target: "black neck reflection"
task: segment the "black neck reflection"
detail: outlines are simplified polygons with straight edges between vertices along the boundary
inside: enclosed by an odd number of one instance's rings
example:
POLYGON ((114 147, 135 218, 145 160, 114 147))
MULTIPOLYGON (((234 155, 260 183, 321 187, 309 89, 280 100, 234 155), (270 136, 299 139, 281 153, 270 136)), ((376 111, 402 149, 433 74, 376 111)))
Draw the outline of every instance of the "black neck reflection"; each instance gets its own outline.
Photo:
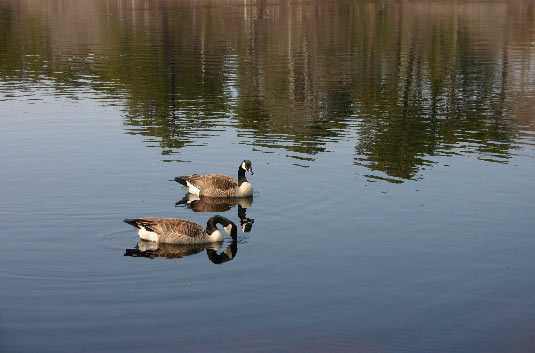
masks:
POLYGON ((222 264, 229 261, 234 259, 237 253, 237 242, 232 242, 223 252, 219 254, 213 249, 208 249, 206 250, 208 257, 212 263, 217 264, 222 264))

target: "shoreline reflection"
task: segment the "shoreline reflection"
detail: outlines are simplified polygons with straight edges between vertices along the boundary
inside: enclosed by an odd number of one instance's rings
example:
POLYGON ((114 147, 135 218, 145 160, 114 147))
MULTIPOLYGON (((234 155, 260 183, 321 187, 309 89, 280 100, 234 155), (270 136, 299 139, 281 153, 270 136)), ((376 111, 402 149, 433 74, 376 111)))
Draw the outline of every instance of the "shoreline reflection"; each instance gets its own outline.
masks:
POLYGON ((178 161, 183 147, 207 146, 209 138, 229 128, 236 129, 240 143, 266 153, 281 151, 298 166, 309 167, 321 154, 331 152, 330 144, 353 139, 353 165, 371 175, 372 179, 393 183, 422 179, 436 156, 471 155, 486 162, 508 164, 518 150, 532 146, 535 123, 532 111, 535 92, 533 42, 535 8, 532 1, 464 2, 333 2, 251 3, 229 0, 224 11, 220 11, 219 2, 164 1, 149 7, 143 0, 63 2, 59 7, 54 1, 4 0, 0 5, 4 19, 0 24, 0 95, 24 94, 36 86, 52 87, 54 95, 75 97, 86 90, 123 107, 124 133, 143 136, 146 146, 160 149, 163 162, 178 161), (71 29, 72 23, 82 23, 90 37, 71 29), (72 21, 63 21, 66 13, 72 21))
POLYGON ((214 11, 212 0, 194 5, 187 1, 165 2, 147 8, 142 0, 62 3, 61 11, 49 1, 6 0, 0 6, 5 18, 0 24, 0 93, 27 92, 27 86, 52 82, 53 94, 75 96, 88 87, 105 99, 119 99, 124 108, 124 133, 144 136, 147 146, 161 148, 162 161, 181 161, 176 157, 185 146, 207 146, 207 139, 230 126, 238 131, 240 142, 267 153, 274 149, 287 152, 288 158, 296 159, 308 166, 321 154, 330 151, 328 144, 344 141, 355 134, 353 165, 366 168, 374 179, 395 183, 421 179, 436 155, 471 155, 488 162, 508 163, 518 150, 531 145, 535 123, 532 112, 535 82, 531 73, 534 65, 533 42, 535 8, 530 1, 471 3, 422 2, 417 4, 359 2, 317 3, 298 1, 291 4, 257 4, 244 7, 240 1, 225 11, 214 11), (81 22, 93 35, 88 39, 62 20, 66 12, 74 23, 81 22), (251 25, 261 18, 265 26, 251 25))

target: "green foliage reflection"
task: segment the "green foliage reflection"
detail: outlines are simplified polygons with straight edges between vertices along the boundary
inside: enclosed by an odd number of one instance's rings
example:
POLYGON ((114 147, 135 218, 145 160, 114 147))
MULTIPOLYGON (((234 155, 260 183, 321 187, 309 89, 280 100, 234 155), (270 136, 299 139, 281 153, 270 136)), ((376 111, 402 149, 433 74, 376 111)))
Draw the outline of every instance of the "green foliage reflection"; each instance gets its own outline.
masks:
POLYGON ((530 112, 535 85, 528 71, 533 67, 534 5, 529 1, 487 3, 457 2, 408 3, 396 2, 310 2, 274 3, 262 1, 159 1, 83 0, 72 2, 2 0, 0 4, 0 81, 17 83, 52 80, 58 94, 73 93, 85 87, 124 102, 124 121, 127 133, 145 135, 150 144, 161 147, 163 155, 177 153, 184 146, 208 143, 210 137, 230 124, 237 129, 240 140, 262 150, 285 149, 296 160, 310 163, 333 142, 355 138, 354 164, 365 167, 394 182, 418 178, 423 167, 432 163, 432 156, 473 153, 485 160, 504 163, 510 158, 516 145, 519 129, 533 129, 533 118, 530 112))

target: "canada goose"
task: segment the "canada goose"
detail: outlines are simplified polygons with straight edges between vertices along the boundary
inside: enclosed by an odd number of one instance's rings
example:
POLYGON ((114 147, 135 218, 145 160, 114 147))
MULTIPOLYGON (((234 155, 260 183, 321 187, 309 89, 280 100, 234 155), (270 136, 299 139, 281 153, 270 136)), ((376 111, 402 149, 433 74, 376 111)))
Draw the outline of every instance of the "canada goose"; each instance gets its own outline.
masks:
POLYGON ((135 249, 126 249, 124 255, 125 256, 138 257, 143 257, 152 259, 160 257, 161 258, 174 259, 181 258, 196 254, 205 250, 209 260, 215 264, 221 264, 230 261, 236 256, 237 250, 237 242, 232 242, 223 252, 218 253, 221 247, 221 243, 189 244, 168 244, 160 243, 144 240, 140 240, 136 245, 135 249))
POLYGON ((185 186, 187 186, 190 193, 202 196, 217 197, 238 197, 251 196, 253 193, 253 187, 247 180, 245 176, 245 170, 253 174, 251 163, 249 160, 244 160, 240 165, 238 171, 238 180, 226 175, 218 174, 201 175, 197 174, 176 177, 175 180, 185 186))
POLYGON ((138 233, 141 239, 162 243, 179 244, 197 244, 217 242, 223 241, 223 235, 217 228, 217 224, 221 224, 225 230, 231 237, 233 241, 237 241, 237 227, 233 222, 221 216, 217 215, 212 217, 208 220, 206 230, 200 225, 191 221, 173 218, 154 218, 154 217, 135 219, 125 219, 124 222, 138 228, 138 233))

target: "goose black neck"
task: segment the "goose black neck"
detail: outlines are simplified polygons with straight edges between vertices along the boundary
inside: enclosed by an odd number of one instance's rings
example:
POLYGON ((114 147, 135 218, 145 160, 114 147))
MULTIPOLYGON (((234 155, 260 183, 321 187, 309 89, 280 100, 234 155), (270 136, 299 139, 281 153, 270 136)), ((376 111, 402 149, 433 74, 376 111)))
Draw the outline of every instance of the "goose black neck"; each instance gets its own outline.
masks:
POLYGON ((238 171, 238 186, 242 186, 240 185, 244 182, 247 182, 247 180, 245 176, 245 170, 240 166, 239 170, 238 171))
POLYGON ((217 231, 217 224, 219 223, 223 225, 224 227, 228 225, 228 219, 227 221, 224 217, 217 215, 210 218, 207 223, 206 231, 208 234, 212 234, 216 229, 217 231))
POLYGON ((217 231, 217 225, 218 223, 222 225, 223 227, 227 227, 228 225, 233 224, 233 225, 230 236, 235 242, 237 239, 237 230, 235 225, 230 221, 224 217, 217 215, 210 218, 207 223, 206 232, 208 234, 212 234, 216 229, 217 231))

